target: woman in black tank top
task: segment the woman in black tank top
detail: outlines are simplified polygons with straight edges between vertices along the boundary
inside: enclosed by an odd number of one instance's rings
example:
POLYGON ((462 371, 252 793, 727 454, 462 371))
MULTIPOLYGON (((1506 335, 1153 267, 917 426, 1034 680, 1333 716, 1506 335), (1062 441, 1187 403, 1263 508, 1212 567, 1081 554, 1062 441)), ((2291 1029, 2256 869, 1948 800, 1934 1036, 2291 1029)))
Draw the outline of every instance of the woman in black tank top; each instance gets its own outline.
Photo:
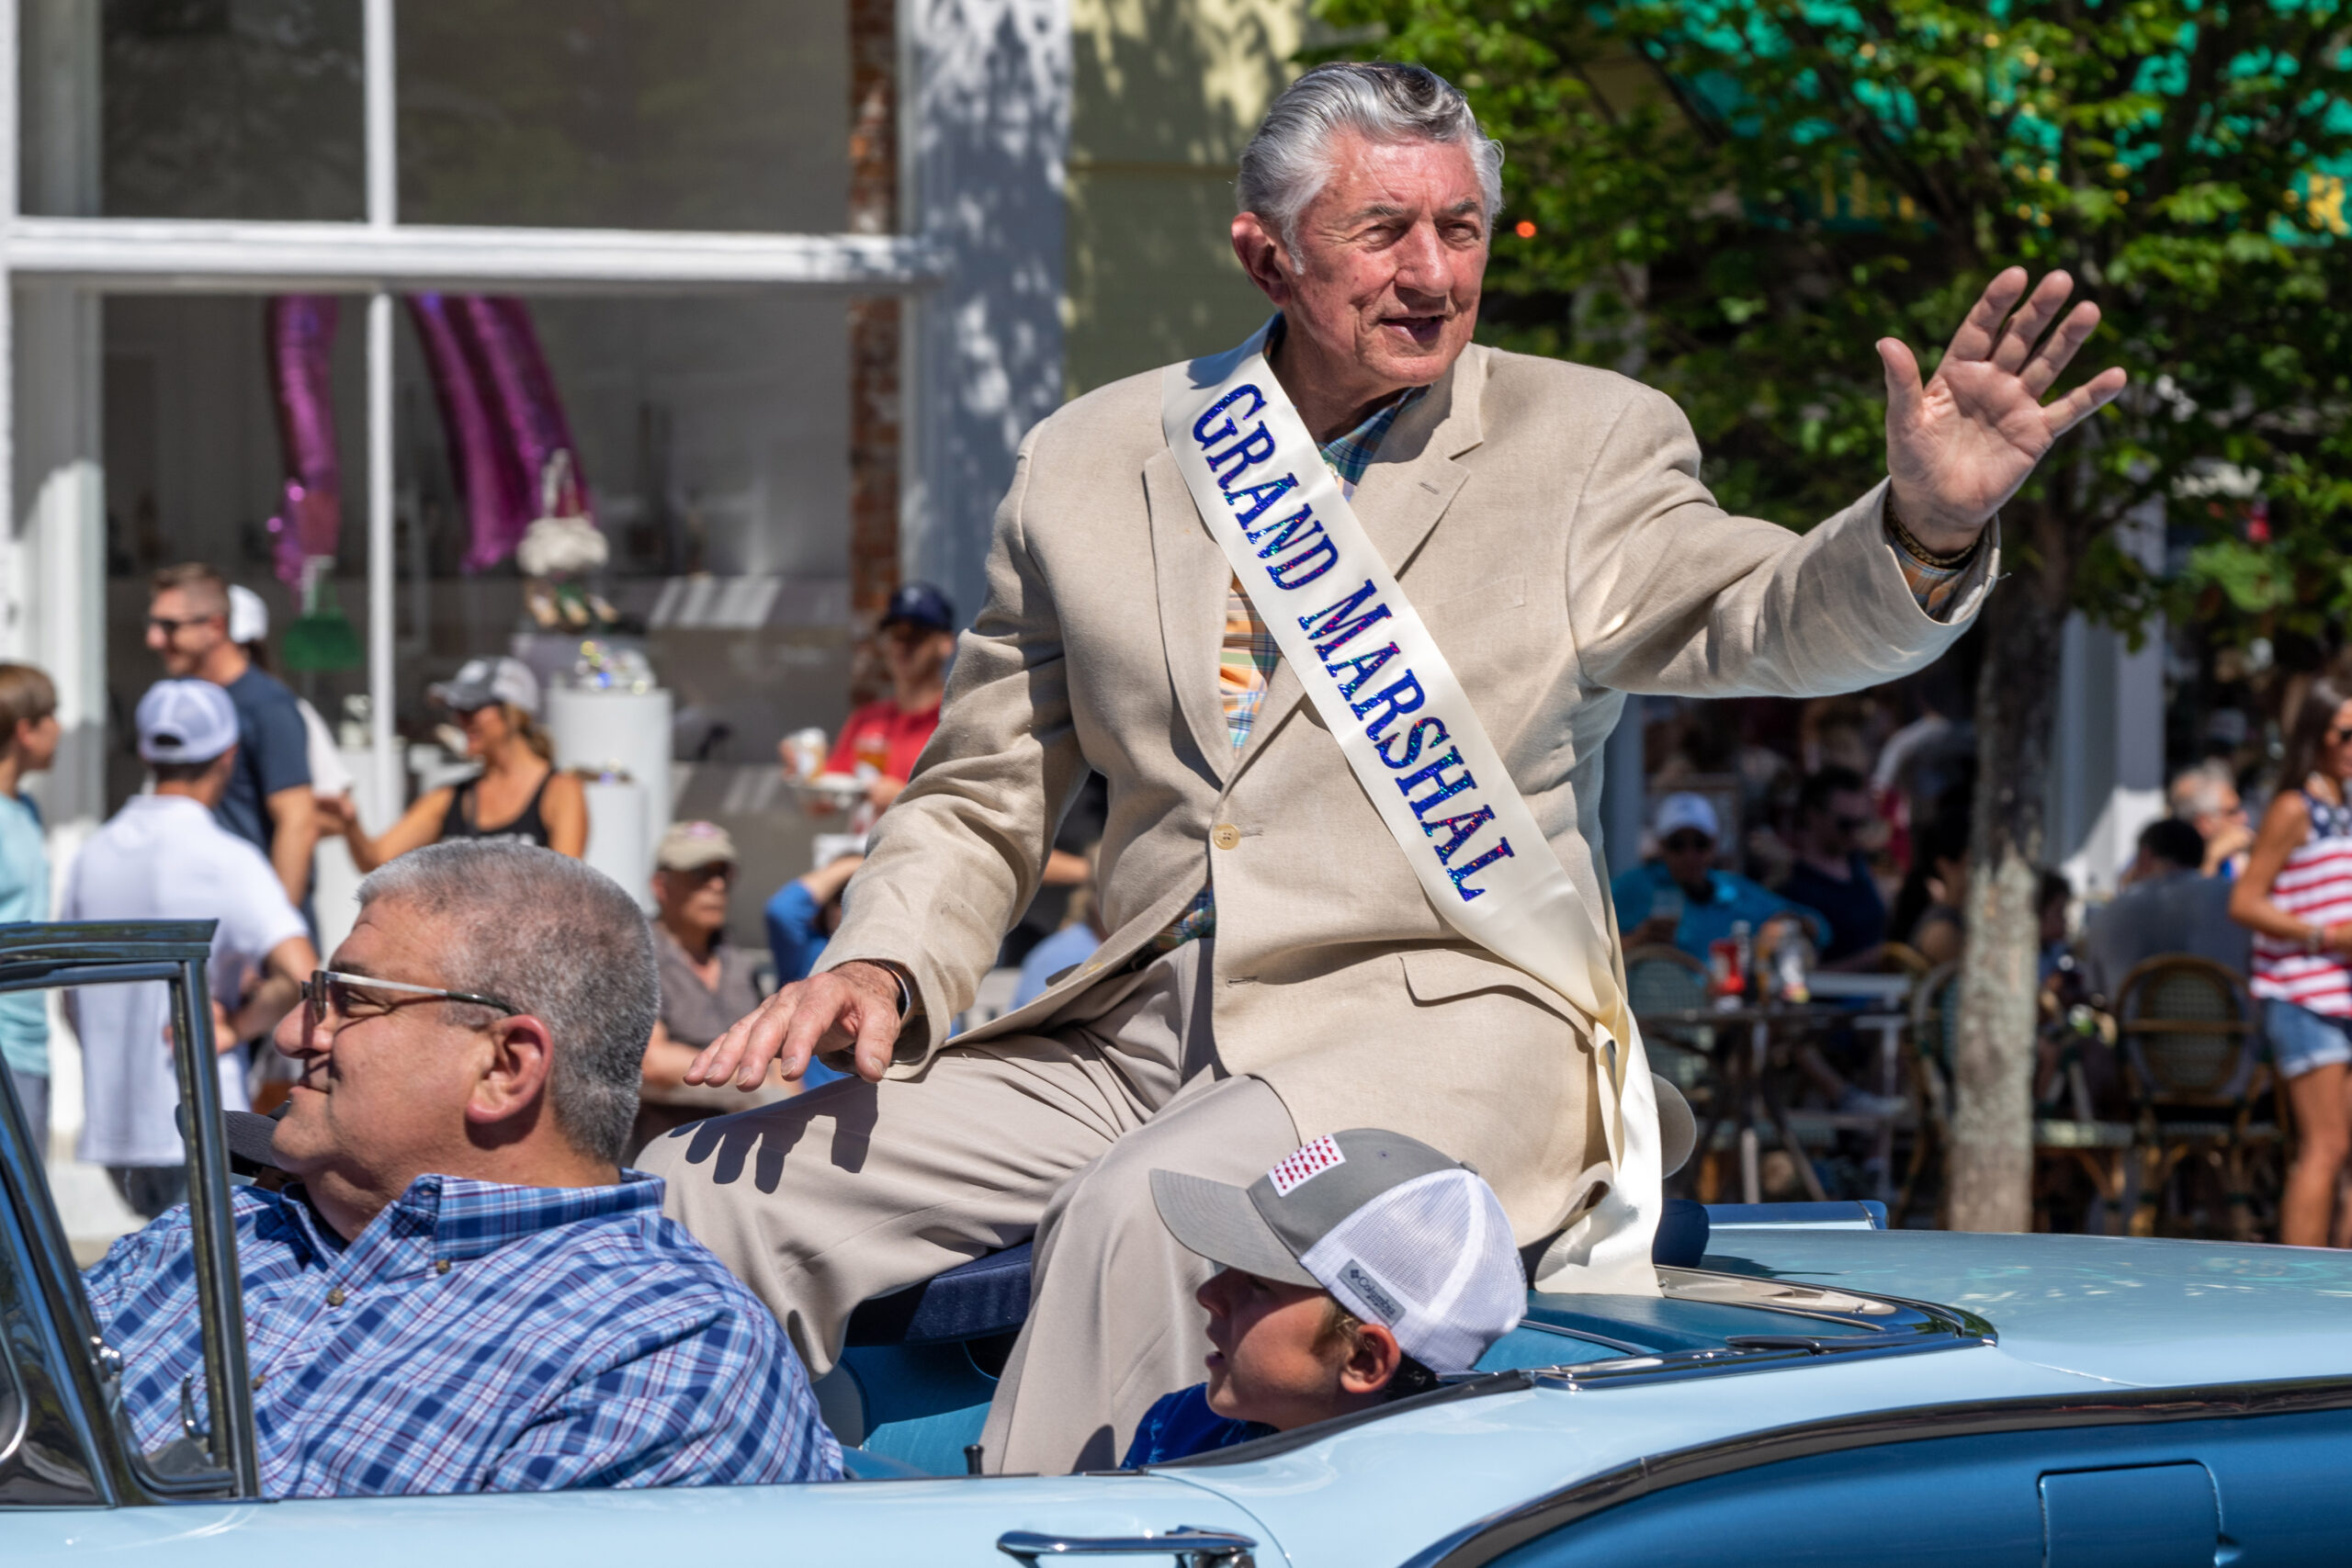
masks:
POLYGON ((584 793, 579 779, 551 766, 551 747, 534 719, 538 696, 536 679, 516 660, 474 660, 454 681, 435 686, 433 694, 450 709, 466 734, 468 756, 480 760, 483 769, 476 778, 427 792, 385 833, 372 838, 362 831, 347 803, 331 814, 328 828, 340 831, 362 873, 413 849, 445 840, 512 840, 548 848, 576 858, 584 852, 587 826, 584 793))
POLYGON ((447 807, 443 816, 439 835, 440 841, 465 839, 521 841, 542 847, 551 847, 551 837, 542 811, 542 802, 557 776, 550 766, 520 814, 497 826, 481 826, 475 803, 479 780, 467 780, 450 792, 447 807))

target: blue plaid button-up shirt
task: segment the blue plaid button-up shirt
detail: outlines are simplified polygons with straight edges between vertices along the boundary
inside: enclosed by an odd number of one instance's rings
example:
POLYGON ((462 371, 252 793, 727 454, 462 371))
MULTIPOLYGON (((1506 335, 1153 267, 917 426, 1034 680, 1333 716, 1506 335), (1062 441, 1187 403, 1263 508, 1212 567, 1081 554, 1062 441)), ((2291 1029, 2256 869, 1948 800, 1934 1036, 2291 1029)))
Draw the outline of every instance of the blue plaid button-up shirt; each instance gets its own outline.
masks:
MULTIPOLYGON (((802 1367, 772 1315, 662 1208, 663 1182, 632 1171, 615 1186, 532 1189, 424 1175, 346 1245, 297 1196, 241 1188, 233 1196, 262 1483, 270 1496, 312 1496, 766 1483, 838 1478, 842 1450, 820 1419, 802 1367)), ((200 1414, 206 1405, 189 1212, 182 1206, 118 1244, 85 1278, 105 1341, 124 1357, 123 1401, 137 1442, 152 1451, 179 1434, 182 1383, 190 1380, 200 1414)))

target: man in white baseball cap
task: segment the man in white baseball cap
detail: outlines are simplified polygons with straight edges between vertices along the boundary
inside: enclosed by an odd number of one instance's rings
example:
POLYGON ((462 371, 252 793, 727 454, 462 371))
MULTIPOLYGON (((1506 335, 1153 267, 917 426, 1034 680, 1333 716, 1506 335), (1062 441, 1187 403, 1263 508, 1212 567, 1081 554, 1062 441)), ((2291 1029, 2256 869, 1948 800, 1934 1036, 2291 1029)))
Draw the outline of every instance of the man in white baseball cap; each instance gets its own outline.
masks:
MULTIPOLYGON (((236 767, 239 730, 236 708, 224 689, 204 679, 160 681, 141 699, 136 714, 139 752, 155 772, 154 794, 135 796, 93 836, 74 862, 60 911, 67 920, 217 919, 209 974, 224 1108, 248 1109, 244 1060, 236 1046, 267 1032, 296 1002, 302 980, 320 965, 305 924, 261 850, 222 828, 213 815, 236 767)), ((167 988, 159 983, 70 991, 65 1002, 83 1047, 85 1114, 78 1157, 105 1167, 130 1207, 151 1220, 185 1199, 184 1148, 174 1113, 179 1099, 169 1033, 167 988)))
POLYGON ((1495 1193, 1475 1171, 1426 1145, 1391 1131, 1358 1128, 1318 1138, 1301 1147, 1246 1189, 1174 1171, 1152 1170, 1150 1187, 1160 1218, 1179 1243, 1221 1268, 1195 1294, 1209 1315, 1208 1382, 1164 1397, 1142 1419, 1125 1461, 1129 1467, 1157 1463, 1343 1415, 1435 1386, 1442 1374, 1464 1372, 1521 1318, 1527 1286, 1509 1222, 1495 1193))
POLYGON ((1804 923, 1815 944, 1826 944, 1830 934, 1826 921, 1815 911, 1794 903, 1749 878, 1714 864, 1724 834, 1716 809, 1704 795, 1679 791, 1662 797, 1654 810, 1651 827, 1659 857, 1629 869, 1611 882, 1611 897, 1627 948, 1668 942, 1704 961, 1711 942, 1731 935, 1739 922, 1759 933, 1769 920, 1791 917, 1804 923))

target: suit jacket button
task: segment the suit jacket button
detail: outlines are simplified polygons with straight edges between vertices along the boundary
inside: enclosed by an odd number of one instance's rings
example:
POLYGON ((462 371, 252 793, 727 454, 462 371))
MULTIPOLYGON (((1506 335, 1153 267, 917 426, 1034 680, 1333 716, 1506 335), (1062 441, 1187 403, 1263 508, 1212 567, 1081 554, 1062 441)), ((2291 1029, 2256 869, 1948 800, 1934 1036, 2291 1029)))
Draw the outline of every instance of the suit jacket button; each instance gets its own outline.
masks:
POLYGON ((1212 843, 1217 848, 1229 851, 1237 847, 1242 838, 1239 829, 1231 823, 1216 825, 1210 835, 1212 843))

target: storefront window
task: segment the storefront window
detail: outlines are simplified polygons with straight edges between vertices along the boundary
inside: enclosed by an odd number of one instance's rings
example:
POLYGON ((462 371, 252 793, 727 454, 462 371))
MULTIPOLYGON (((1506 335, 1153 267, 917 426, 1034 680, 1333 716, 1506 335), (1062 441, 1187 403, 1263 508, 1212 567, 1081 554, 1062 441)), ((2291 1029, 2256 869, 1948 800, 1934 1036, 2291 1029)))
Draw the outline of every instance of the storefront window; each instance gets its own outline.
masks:
POLYGON ((23 9, 26 153, 25 211, 43 215, 260 220, 356 220, 364 213, 360 0, 33 0, 23 9), (95 170, 67 152, 95 105, 100 151, 95 170))
POLYGON ((401 211, 404 222, 721 231, 836 231, 843 230, 848 174, 847 26, 842 0, 605 0, 551 6, 539 0, 467 0, 467 4, 402 5, 396 12, 401 211))
MULTIPOLYGON (((763 294, 721 297, 503 299, 403 297, 395 333, 395 571, 399 728, 425 740, 437 722, 424 689, 471 656, 511 653, 569 662, 582 639, 601 637, 639 649, 677 698, 680 761, 770 763, 786 732, 840 721, 849 674, 846 309, 842 299, 763 294), (583 581, 612 616, 585 626, 535 615, 514 542, 544 506, 548 479, 567 489, 555 510, 585 508, 609 555, 583 581), (525 426, 561 432, 570 447, 556 466, 533 446, 525 426), (495 468, 519 510, 479 482, 495 468)), ((112 699, 124 712, 158 671, 142 641, 146 577, 162 564, 204 558, 260 593, 270 608, 276 646, 303 606, 282 535, 313 491, 341 515, 314 609, 339 612, 366 641, 365 303, 363 296, 284 297, 116 294, 104 302, 104 449, 112 699)), ((356 660, 348 668, 291 671, 288 679, 329 716, 367 687, 356 660)), ((126 754, 112 781, 116 797, 136 787, 139 768, 126 754)))

